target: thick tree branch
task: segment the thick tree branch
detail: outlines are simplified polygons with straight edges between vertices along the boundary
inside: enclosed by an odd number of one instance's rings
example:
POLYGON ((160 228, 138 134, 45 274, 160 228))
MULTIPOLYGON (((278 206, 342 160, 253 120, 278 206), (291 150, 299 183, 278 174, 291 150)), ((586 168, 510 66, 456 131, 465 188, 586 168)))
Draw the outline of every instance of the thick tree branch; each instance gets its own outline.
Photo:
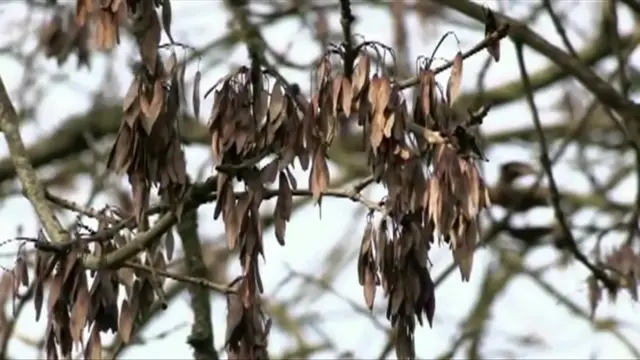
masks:
MULTIPOLYGON (((193 312, 193 322, 190 334, 187 341, 193 349, 193 355, 194 359, 218 359, 219 356, 214 347, 214 339, 213 326, 211 318, 212 313, 209 292, 206 288, 193 284, 188 287, 191 299, 191 308, 193 312)), ((207 279, 208 274, 202 255, 202 249, 197 231, 198 223, 196 210, 185 215, 178 227, 178 232, 181 238, 185 255, 185 262, 188 274, 192 277, 207 279)))
MULTIPOLYGON (((640 112, 640 106, 632 101, 623 97, 610 85, 603 80, 588 67, 578 59, 574 58, 536 34, 525 25, 518 21, 496 12, 498 20, 511 25, 509 36, 516 41, 527 45, 550 59, 568 73, 576 78, 583 86, 596 95, 602 103, 618 112, 621 116, 626 118, 634 116, 640 112)), ((465 0, 435 0, 435 1, 481 22, 485 22, 485 14, 482 5, 465 0)))
POLYGON ((46 198, 44 189, 37 177, 35 170, 30 163, 27 154, 25 147, 20 134, 19 123, 16 112, 10 99, 6 87, 0 77, 0 129, 3 133, 8 146, 11 159, 14 167, 27 198, 32 204, 49 240, 59 244, 69 242, 68 234, 54 214, 46 198))

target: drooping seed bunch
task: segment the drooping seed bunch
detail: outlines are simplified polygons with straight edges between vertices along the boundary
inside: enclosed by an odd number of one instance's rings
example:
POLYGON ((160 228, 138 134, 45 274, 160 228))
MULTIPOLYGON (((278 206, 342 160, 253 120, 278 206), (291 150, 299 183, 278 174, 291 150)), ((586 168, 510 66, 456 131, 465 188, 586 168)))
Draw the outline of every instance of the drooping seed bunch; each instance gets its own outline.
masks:
MULTIPOLYGON (((328 151, 343 128, 359 125, 372 179, 386 188, 386 196, 368 215, 357 264, 358 277, 368 307, 372 309, 378 285, 387 297, 387 317, 397 332, 396 347, 399 358, 415 358, 413 333, 417 322, 422 325, 424 315, 431 326, 435 310, 435 288, 429 269, 429 251, 435 240, 448 245, 465 281, 469 280, 477 238, 479 213, 489 205, 489 195, 474 161, 483 158, 472 129, 481 124, 489 108, 463 114, 453 106, 461 88, 464 55, 459 52, 450 62, 451 74, 444 88, 437 79, 438 70, 431 67, 433 57, 419 60, 416 82, 399 82, 381 63, 391 50, 380 43, 368 42, 330 47, 314 68, 309 98, 267 64, 257 60, 230 73, 206 92, 214 97, 209 122, 212 157, 217 168, 214 218, 223 217, 228 248, 238 252, 242 271, 234 291, 227 295, 228 312, 225 345, 230 359, 268 359, 267 342, 271 324, 261 305, 262 281, 257 259, 265 254, 260 206, 278 190, 274 216, 276 240, 283 246, 298 184, 292 172, 296 159, 309 174, 309 190, 318 206, 329 185, 328 151), (406 97, 404 88, 418 86, 413 98, 406 97), (234 191, 238 184, 244 185, 244 192, 234 191), (374 220, 376 211, 380 212, 377 225, 374 220)), ((188 184, 177 122, 184 99, 185 63, 179 63, 173 51, 164 62, 158 48, 163 27, 172 44, 170 1, 114 0, 76 0, 77 31, 53 21, 41 37, 50 55, 64 61, 71 48, 85 49, 90 32, 97 49, 109 49, 119 42, 119 25, 126 19, 139 48, 141 62, 134 66, 134 78, 123 103, 123 119, 108 161, 109 168, 127 174, 132 187, 134 213, 139 230, 148 230, 147 213, 151 188, 155 186, 179 218, 188 184)), ((117 330, 124 341, 128 341, 137 318, 148 311, 157 294, 161 298, 162 278, 125 269, 99 269, 91 290, 87 289, 85 272, 77 256, 89 248, 83 243, 53 270, 48 259, 39 259, 37 271, 41 280, 51 277, 59 294, 50 305, 55 315, 50 319, 47 348, 51 358, 57 357, 56 341, 66 356, 86 325, 91 328, 86 357, 92 358, 100 348, 100 331, 117 330), (117 298, 120 283, 127 292, 118 316, 117 298)), ((162 270, 166 267, 166 258, 156 242, 129 261, 162 270)), ((127 244, 124 236, 118 235, 91 250, 97 255, 108 254, 127 244)), ((195 75, 193 113, 200 115, 200 72, 195 75)), ((486 36, 498 30, 497 23, 489 11, 486 36)), ((494 60, 499 60, 499 42, 486 45, 494 60)), ((166 236, 166 257, 170 259, 173 247, 166 236)), ((101 221, 101 229, 114 225, 101 221)))

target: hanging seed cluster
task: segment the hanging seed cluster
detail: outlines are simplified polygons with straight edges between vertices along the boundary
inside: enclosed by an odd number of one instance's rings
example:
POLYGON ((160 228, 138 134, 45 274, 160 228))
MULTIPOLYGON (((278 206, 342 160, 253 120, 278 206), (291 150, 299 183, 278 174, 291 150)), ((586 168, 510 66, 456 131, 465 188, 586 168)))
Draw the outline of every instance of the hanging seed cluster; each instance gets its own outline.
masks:
POLYGON ((59 66, 63 65, 68 59, 71 54, 77 54, 78 69, 83 66, 90 67, 90 41, 88 25, 80 25, 75 21, 75 17, 72 11, 67 12, 55 14, 41 26, 39 36, 39 46, 43 51, 46 58, 55 58, 59 66))
MULTIPOLYGON (((77 52, 80 64, 88 64, 90 42, 97 49, 109 49, 119 42, 119 26, 125 19, 129 22, 140 52, 141 62, 134 66, 134 78, 124 99, 122 122, 108 159, 108 167, 118 173, 126 173, 132 187, 133 211, 139 230, 146 230, 149 226, 146 215, 151 187, 157 187, 159 195, 169 203, 175 213, 180 216, 183 200, 188 184, 177 119, 181 105, 184 101, 184 64, 178 63, 174 51, 164 60, 159 52, 160 35, 162 30, 170 34, 170 5, 168 1, 106 0, 76 0, 76 15, 56 16, 42 28, 40 41, 48 57, 56 57, 62 64, 72 52, 77 52), (159 19, 156 9, 160 5, 163 9, 159 19)), ((163 300, 164 279, 153 272, 134 270, 126 266, 89 272, 83 267, 82 258, 88 252, 99 258, 110 254, 127 244, 132 235, 116 225, 131 215, 110 212, 99 219, 98 231, 73 234, 74 242, 69 249, 40 249, 37 253, 34 279, 29 279, 23 255, 19 254, 16 266, 9 280, 15 296, 20 285, 32 286, 37 320, 45 306, 49 314, 44 346, 48 359, 69 358, 75 345, 82 344, 85 359, 101 359, 103 347, 101 333, 109 331, 118 333, 123 342, 129 342, 132 332, 140 321, 149 315, 153 304, 163 300), (120 304, 117 299, 122 287, 126 293, 120 304), (45 288, 49 291, 48 301, 44 300, 45 288), (89 287, 88 274, 94 278, 89 287), (84 329, 88 329, 88 338, 84 338, 84 329)), ((173 255, 173 235, 169 232, 144 251, 127 260, 131 264, 162 271, 173 255)), ((4 276, 0 282, 4 284, 7 280, 4 276)), ((44 236, 39 243, 46 244, 44 236)))
MULTIPOLYGON (((93 234, 77 233, 73 235, 77 240, 63 252, 45 248, 37 248, 35 266, 32 279, 27 270, 26 256, 23 245, 19 250, 13 271, 4 273, 0 278, 0 303, 6 304, 8 293, 13 295, 12 303, 14 311, 20 287, 25 286, 33 297, 36 321, 40 319, 43 308, 47 314, 47 324, 43 346, 47 359, 69 358, 76 344, 82 344, 84 359, 101 359, 103 346, 100 334, 104 332, 117 332, 124 343, 129 342, 132 331, 138 322, 148 316, 155 298, 156 290, 164 285, 164 279, 150 276, 146 271, 138 272, 125 267, 118 269, 104 269, 89 272, 84 267, 82 261, 83 254, 91 252, 96 256, 107 255, 127 241, 123 236, 116 235, 113 242, 98 241, 93 234), (118 299, 121 285, 124 285, 125 297, 119 304, 118 299), (88 275, 94 277, 90 287, 88 275), (85 339, 85 329, 90 331, 85 339), (89 243, 94 243, 93 249, 89 247, 89 243), (49 294, 45 300, 45 289, 49 294)), ((149 266, 164 270, 167 266, 163 255, 151 261, 148 257, 144 262, 149 266)), ((110 224, 100 221, 99 231, 113 231, 110 224)), ((41 232, 37 244, 47 244, 44 236, 41 232)), ((140 264, 142 255, 138 255, 132 262, 140 264)))
MULTIPOLYGON (((287 82, 278 72, 254 56, 251 63, 227 75, 203 95, 213 94, 213 105, 208 121, 212 157, 217 168, 214 219, 222 218, 228 247, 238 253, 243 274, 232 284, 235 290, 227 294, 227 327, 224 345, 230 359, 266 359, 271 320, 264 313, 261 297, 263 289, 258 259, 265 256, 260 208, 268 190, 277 189, 277 202, 273 211, 276 240, 283 246, 298 184, 292 172, 297 160, 303 170, 309 170, 308 188, 319 207, 330 180, 327 153, 341 127, 357 124, 363 129, 363 143, 372 178, 386 188, 387 194, 367 217, 357 265, 358 278, 368 308, 373 309, 378 286, 386 298, 387 317, 397 332, 396 347, 398 358, 415 358, 413 334, 417 323, 422 325, 425 317, 431 326, 436 304, 434 285, 429 270, 428 253, 434 241, 449 245, 464 281, 469 280, 477 238, 479 213, 489 205, 489 195, 474 161, 484 158, 476 143, 473 129, 481 124, 489 108, 461 115, 451 107, 460 92, 464 57, 460 52, 452 59, 450 76, 444 87, 438 82, 430 60, 419 60, 417 88, 413 99, 403 94, 404 85, 376 66, 372 54, 386 54, 391 50, 375 42, 364 42, 352 48, 332 46, 314 68, 309 99, 302 95, 298 86, 287 82), (234 191, 240 183, 246 191, 234 191)), ((122 121, 108 160, 108 168, 127 175, 132 188, 133 210, 139 232, 149 229, 147 214, 150 192, 154 186, 179 218, 188 185, 177 119, 185 101, 185 65, 177 61, 171 29, 172 14, 170 0, 76 0, 75 24, 54 19, 43 31, 41 40, 48 54, 62 61, 74 50, 87 59, 90 39, 96 49, 108 49, 119 43, 119 27, 126 19, 138 46, 141 61, 134 66, 134 78, 124 99, 122 121), (172 51, 164 60, 159 48, 162 29, 172 43, 172 51)), ((155 299, 162 301, 163 279, 152 272, 134 271, 127 267, 99 270, 90 289, 80 257, 87 252, 104 257, 129 243, 128 237, 114 227, 113 217, 101 218, 98 232, 111 231, 113 235, 109 240, 77 235, 79 241, 65 253, 38 251, 34 296, 38 318, 42 309, 44 284, 50 284, 49 321, 45 346, 48 358, 68 357, 74 343, 84 343, 85 358, 100 358, 101 331, 117 331, 124 342, 128 342, 137 323, 148 314, 155 299), (117 297, 122 284, 127 295, 118 308, 117 297), (82 339, 84 328, 89 329, 89 339, 82 339)), ((128 261, 133 264, 163 270, 173 254, 173 237, 170 231, 164 237, 164 249, 157 241, 128 261)), ((12 287, 30 283, 24 262, 18 262, 12 276, 12 287)), ((199 117, 201 73, 195 73, 192 110, 199 117)), ((499 29, 494 17, 488 13, 487 37, 499 29)), ((499 44, 496 40, 487 47, 496 62, 499 58, 499 44)))
MULTIPOLYGON (((229 295, 226 347, 230 358, 262 358, 266 355, 267 321, 261 309, 259 295, 263 290, 258 264, 259 254, 264 256, 263 231, 259 209, 264 197, 265 186, 278 182, 279 194, 275 210, 276 218, 276 237, 280 243, 284 244, 286 225, 292 213, 292 190, 298 186, 290 169, 296 156, 305 169, 309 167, 310 152, 308 148, 314 142, 305 142, 305 114, 296 102, 295 89, 287 88, 277 79, 269 89, 268 83, 271 78, 264 76, 261 68, 243 67, 212 88, 215 101, 209 119, 212 154, 215 162, 218 166, 217 185, 218 202, 214 211, 214 219, 221 215, 224 222, 229 249, 238 249, 244 276, 238 288, 238 294, 229 295), (243 181, 247 190, 242 196, 235 196, 233 185, 235 179, 243 181), (260 169, 258 163, 268 156, 276 156, 260 169)), ((321 177, 326 180, 322 185, 314 184, 318 194, 328 183, 328 171, 324 150, 315 145, 312 168, 322 172, 321 177)))
POLYGON ((615 301, 621 289, 625 289, 633 300, 638 301, 638 286, 640 279, 640 256, 636 250, 628 244, 624 244, 607 254, 601 259, 600 243, 599 242, 594 250, 597 260, 605 264, 607 270, 606 274, 615 286, 613 287, 608 287, 592 274, 587 278, 588 290, 588 299, 590 306, 590 314, 593 319, 595 312, 602 298, 603 290, 605 290, 610 300, 615 301))
POLYGON ((173 207, 177 208, 186 190, 187 183, 184 153, 181 146, 177 119, 181 101, 182 68, 177 63, 174 52, 164 64, 159 54, 158 48, 162 28, 154 7, 151 2, 140 2, 134 7, 129 8, 129 14, 133 21, 133 26, 139 45, 142 62, 134 67, 135 76, 124 99, 123 108, 123 119, 108 160, 108 167, 118 172, 126 172, 132 187, 135 214, 139 224, 145 224, 143 216, 148 206, 148 197, 151 186, 158 186, 159 192, 173 207))

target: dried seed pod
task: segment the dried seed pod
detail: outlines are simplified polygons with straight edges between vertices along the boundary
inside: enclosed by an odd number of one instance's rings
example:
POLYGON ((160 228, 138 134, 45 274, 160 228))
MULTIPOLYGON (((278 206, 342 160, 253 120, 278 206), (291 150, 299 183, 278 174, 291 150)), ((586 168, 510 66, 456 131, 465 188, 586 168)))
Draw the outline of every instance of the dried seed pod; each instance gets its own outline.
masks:
POLYGON ((447 101, 450 106, 457 98, 460 92, 462 76, 463 64, 463 57, 461 52, 458 52, 455 56, 453 60, 453 64, 451 69, 451 73, 447 85, 447 91, 446 89, 447 97, 447 101))
MULTIPOLYGON (((201 72, 198 70, 195 75, 194 79, 193 90, 193 96, 192 98, 194 114, 196 118, 199 118, 200 110, 200 90, 201 72)), ((168 0, 164 1, 168 2, 168 0)))

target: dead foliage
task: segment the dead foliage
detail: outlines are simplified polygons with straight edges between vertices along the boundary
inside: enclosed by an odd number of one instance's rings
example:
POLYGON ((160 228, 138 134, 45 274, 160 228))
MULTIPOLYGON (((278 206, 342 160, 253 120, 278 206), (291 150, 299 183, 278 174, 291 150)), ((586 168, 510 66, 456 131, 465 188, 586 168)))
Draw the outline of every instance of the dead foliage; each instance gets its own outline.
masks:
POLYGON ((89 29, 87 25, 79 25, 74 19, 74 15, 72 11, 55 14, 42 25, 40 29, 39 40, 39 45, 43 52, 46 58, 55 58, 59 66, 64 64, 71 54, 75 53, 77 57, 78 68, 83 66, 90 67, 90 48, 89 29))
MULTIPOLYGON (((607 254, 601 262, 599 266, 606 270, 608 277, 618 286, 612 291, 607 291, 610 300, 614 302, 616 301, 619 289, 626 289, 633 301, 638 301, 638 285, 640 281, 640 256, 630 245, 624 244, 607 254)), ((607 289, 595 275, 591 275, 587 278, 588 294, 588 298, 590 306, 590 313, 593 318, 602 297, 603 289, 607 289)), ((599 250, 595 253, 599 258, 599 250)))
MULTIPOLYGON (((3 273, 0 282, 0 304, 5 305, 10 299, 15 306, 16 300, 25 296, 19 289, 26 287, 32 291, 36 320, 40 319, 45 309, 47 325, 44 346, 47 359, 70 358, 74 349, 83 348, 85 359, 100 359, 102 355, 102 343, 101 334, 106 332, 117 333, 125 343, 130 340, 130 336, 137 322, 148 314, 155 297, 154 288, 163 284, 163 280, 148 273, 135 271, 125 267, 118 269, 103 269, 96 271, 89 271, 83 267, 82 256, 89 253, 98 256, 104 256, 126 243, 125 236, 119 234, 105 241, 97 241, 100 237, 95 234, 75 234, 75 241, 63 248, 51 248, 42 233, 36 243, 35 267, 30 277, 26 264, 26 256, 21 245, 16 262, 12 271, 3 273), (118 304, 118 295, 123 288, 125 293, 122 303, 118 304)), ((141 263, 160 269, 166 269, 165 255, 159 252, 154 259, 140 254, 130 261, 141 263)), ((101 224, 98 231, 108 231, 108 224, 101 224)))
MULTIPOLYGON (((396 347, 398 358, 415 358, 413 334, 417 323, 423 325, 423 314, 431 327, 436 307, 435 288, 429 269, 429 250, 436 241, 449 245, 463 281, 469 281, 478 234, 478 216, 490 203, 489 194, 475 162, 484 158, 474 136, 474 128, 480 125, 489 108, 463 115, 453 106, 462 88, 464 55, 459 51, 451 60, 451 72, 445 88, 437 81, 431 58, 419 58, 417 90, 415 98, 406 98, 401 83, 385 70, 377 68, 371 54, 388 54, 391 50, 378 43, 367 41, 354 45, 330 45, 313 71, 310 99, 305 98, 296 84, 289 84, 278 72, 258 58, 225 76, 203 95, 213 94, 213 105, 208 119, 212 156, 216 166, 214 219, 223 218, 228 248, 237 252, 243 270, 234 291, 227 294, 228 315, 225 347, 230 359, 268 359, 267 343, 271 322, 261 309, 263 288, 258 260, 265 255, 264 232, 260 211, 267 189, 276 186, 275 235, 279 244, 285 245, 286 227, 293 211, 293 196, 299 187, 292 172, 296 158, 302 169, 309 170, 308 189, 319 208, 330 181, 327 153, 340 128, 356 124, 363 128, 363 142, 372 178, 387 190, 386 197, 370 210, 360 248, 357 270, 367 306, 373 310, 378 285, 387 299, 387 317, 397 333, 396 347), (240 183, 246 190, 240 193, 233 191, 240 183)), ((95 48, 108 49, 118 44, 124 18, 139 48, 141 61, 134 67, 134 78, 123 101, 123 119, 108 160, 108 168, 127 175, 131 186, 131 199, 121 196, 137 221, 137 231, 149 230, 147 215, 151 188, 155 186, 180 219, 188 183, 177 118, 185 98, 184 64, 177 62, 171 30, 172 17, 170 0, 77 0, 75 17, 79 30, 90 28, 95 48), (163 59, 159 43, 163 28, 171 42, 171 53, 163 59)), ((87 252, 101 257, 128 244, 129 239, 117 230, 107 237, 77 237, 73 245, 61 251, 39 251, 34 279, 36 312, 40 315, 44 287, 49 288, 47 344, 47 358, 68 357, 74 343, 83 344, 85 358, 101 358, 101 332, 115 331, 127 343, 139 318, 144 318, 156 296, 162 299, 162 278, 125 267, 95 270, 91 287, 80 257, 87 252), (127 294, 121 305, 116 302, 121 284, 127 294), (90 331, 84 340, 83 329, 90 331)), ((128 261, 163 270, 174 249, 172 232, 167 233, 163 252, 156 241, 128 261)), ((42 41, 56 57, 62 51, 56 41, 61 30, 55 29, 42 41)), ((192 99, 195 116, 200 114, 200 91, 201 73, 196 73, 192 99)), ((18 263, 11 282, 29 284, 25 265, 18 263)), ((487 22, 487 36, 498 29, 495 19, 487 22)), ((499 57, 499 44, 493 42, 490 51, 497 61, 499 57)), ((100 233, 114 224, 101 221, 100 233)))
POLYGON ((181 147, 179 130, 177 120, 180 104, 181 70, 176 61, 171 61, 176 55, 171 55, 165 65, 158 53, 161 28, 158 17, 153 6, 148 2, 143 2, 129 12, 135 15, 133 27, 137 29, 135 33, 139 46, 142 62, 135 66, 135 76, 124 99, 123 108, 123 120, 108 160, 108 167, 118 172, 126 172, 132 187, 135 215, 139 224, 144 224, 144 214, 148 206, 148 197, 151 186, 158 186, 160 194, 180 213, 180 203, 186 189, 187 182, 184 153, 181 147))

